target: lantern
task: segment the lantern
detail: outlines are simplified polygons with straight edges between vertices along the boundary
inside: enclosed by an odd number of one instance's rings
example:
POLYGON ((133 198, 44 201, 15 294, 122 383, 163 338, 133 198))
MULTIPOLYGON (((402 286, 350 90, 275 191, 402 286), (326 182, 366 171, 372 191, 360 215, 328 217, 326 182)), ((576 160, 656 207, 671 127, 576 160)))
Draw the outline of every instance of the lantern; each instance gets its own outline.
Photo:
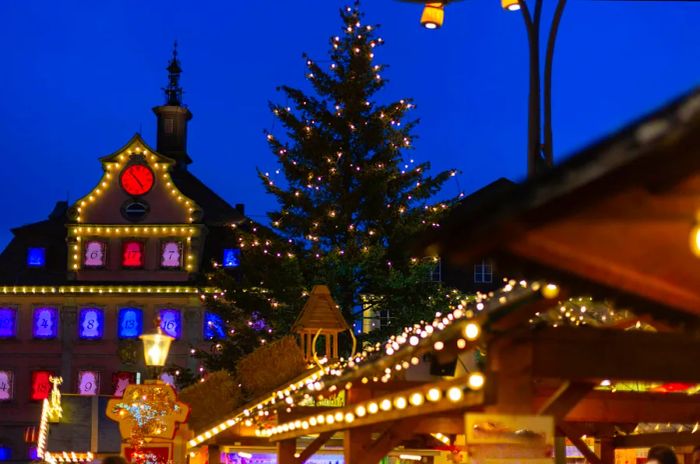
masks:
POLYGON ((510 11, 515 11, 520 10, 520 7, 519 0, 501 0, 501 5, 503 9, 510 11))
POLYGON ((144 347, 144 352, 145 362, 147 366, 158 367, 164 367, 171 343, 174 338, 168 335, 163 334, 158 323, 156 333, 150 334, 145 334, 138 337, 142 340, 144 347))
POLYGON ((440 2, 434 2, 432 3, 426 3, 421 18, 421 25, 428 29, 435 29, 439 28, 443 25, 444 19, 444 4, 440 2))

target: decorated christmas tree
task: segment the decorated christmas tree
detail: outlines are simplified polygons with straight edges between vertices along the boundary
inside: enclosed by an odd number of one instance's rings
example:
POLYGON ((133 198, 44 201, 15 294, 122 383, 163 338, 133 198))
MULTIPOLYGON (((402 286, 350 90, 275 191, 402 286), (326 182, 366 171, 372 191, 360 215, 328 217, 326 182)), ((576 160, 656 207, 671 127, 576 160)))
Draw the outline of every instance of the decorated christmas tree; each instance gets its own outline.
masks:
POLYGON ((222 272, 209 278, 226 292, 210 300, 211 308, 225 319, 229 336, 215 344, 211 353, 200 353, 209 369, 232 368, 239 357, 259 344, 284 334, 305 301, 305 292, 315 284, 327 284, 347 321, 356 325, 369 317, 374 336, 385 336, 444 310, 462 296, 431 278, 438 261, 413 256, 410 245, 418 235, 437 224, 457 198, 435 203, 432 199, 455 171, 445 171, 431 177, 429 163, 416 163, 404 154, 411 149, 417 122, 406 117, 414 105, 410 99, 384 103, 379 93, 386 84, 382 76, 384 65, 374 63, 374 53, 384 42, 376 33, 378 27, 364 24, 358 2, 351 7, 341 10, 342 28, 340 35, 330 38, 329 59, 318 64, 305 55, 310 92, 286 86, 280 87, 289 105, 271 104, 271 110, 284 129, 281 135, 268 131, 267 140, 280 166, 274 173, 258 172, 268 191, 277 198, 279 209, 269 214, 272 230, 259 226, 238 227, 237 233, 242 255, 240 272, 235 275, 222 272))
POLYGON ((386 84, 383 65, 374 62, 375 52, 384 43, 375 26, 365 24, 358 4, 341 10, 342 27, 340 35, 330 38, 329 59, 318 63, 306 55, 307 77, 313 90, 309 92, 286 86, 281 87, 288 105, 271 104, 271 110, 285 130, 283 134, 267 133, 268 142, 279 163, 280 182, 272 173, 259 173, 268 191, 277 198, 280 210, 270 214, 270 220, 277 233, 295 244, 307 284, 323 283, 329 286, 345 317, 352 323, 364 309, 383 316, 384 328, 393 331, 444 309, 451 294, 429 278, 436 262, 417 259, 411 252, 411 242, 421 233, 436 225, 455 199, 436 203, 430 201, 455 171, 445 171, 431 177, 429 162, 417 164, 404 154, 411 149, 417 120, 406 119, 414 105, 410 99, 384 103, 380 92, 386 84))

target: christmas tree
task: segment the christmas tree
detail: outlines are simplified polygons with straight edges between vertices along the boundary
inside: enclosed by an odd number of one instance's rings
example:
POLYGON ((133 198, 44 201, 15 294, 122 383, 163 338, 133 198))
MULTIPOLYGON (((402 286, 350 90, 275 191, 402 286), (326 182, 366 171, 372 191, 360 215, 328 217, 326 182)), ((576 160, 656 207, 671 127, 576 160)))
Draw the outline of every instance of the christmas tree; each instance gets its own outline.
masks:
POLYGON ((240 358, 261 344, 286 334, 304 302, 307 292, 315 283, 328 285, 345 318, 352 324, 361 315, 374 314, 375 338, 398 332, 405 326, 428 319, 461 299, 461 295, 430 278, 438 262, 434 258, 420 259, 411 254, 411 244, 418 235, 437 224, 457 198, 439 202, 430 201, 455 171, 427 175, 431 165, 404 158, 404 152, 411 149, 416 120, 405 120, 414 105, 410 99, 387 103, 380 102, 379 92, 387 82, 381 77, 384 66, 374 63, 374 51, 384 43, 376 34, 377 26, 363 25, 359 3, 340 11, 343 33, 330 39, 330 62, 323 67, 306 56, 307 78, 313 89, 310 95, 287 85, 280 88, 291 106, 271 104, 271 110, 286 131, 281 138, 270 132, 265 135, 280 166, 275 174, 258 172, 268 192, 276 197, 280 209, 269 214, 272 230, 252 223, 235 229, 242 255, 240 271, 233 273, 222 271, 209 276, 209 283, 225 290, 219 295, 208 298, 207 305, 224 320, 228 337, 213 344, 211 351, 197 353, 208 369, 233 369, 240 358), (272 176, 281 175, 279 183, 272 176))
POLYGON ((387 83, 382 76, 384 65, 374 63, 374 53, 383 43, 376 26, 364 25, 359 3, 341 10, 342 33, 330 39, 329 62, 317 63, 305 55, 310 92, 286 86, 280 87, 290 105, 271 104, 271 110, 286 131, 282 137, 267 132, 268 142, 280 165, 279 173, 285 178, 278 184, 271 173, 259 173, 268 191, 277 198, 280 210, 269 215, 272 226, 279 235, 295 244, 306 282, 327 284, 349 323, 355 321, 358 314, 369 310, 382 315, 384 331, 392 332, 443 309, 454 296, 428 277, 436 262, 420 260, 411 256, 410 243, 421 233, 436 225, 455 199, 435 204, 430 201, 454 171, 447 171, 429 176, 430 163, 415 164, 403 154, 411 148, 417 121, 405 118, 414 105, 410 99, 387 103, 382 102, 380 92, 387 83))

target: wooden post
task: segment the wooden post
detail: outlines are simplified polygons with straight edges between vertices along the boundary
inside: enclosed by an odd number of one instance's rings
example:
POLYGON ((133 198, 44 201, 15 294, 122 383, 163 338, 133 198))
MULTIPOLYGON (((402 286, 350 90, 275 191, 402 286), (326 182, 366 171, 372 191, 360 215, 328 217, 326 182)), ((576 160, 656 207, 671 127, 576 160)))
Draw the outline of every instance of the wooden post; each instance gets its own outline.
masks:
POLYGON ((486 408, 487 412, 514 414, 533 414, 534 388, 532 374, 532 367, 533 351, 530 343, 506 342, 502 340, 494 342, 489 348, 489 362, 488 373, 496 373, 496 402, 486 408))
POLYGON ((339 357, 338 342, 338 332, 335 332, 333 335, 333 349, 334 357, 337 358, 339 357))
POLYGON ((208 445, 207 447, 208 459, 208 463, 211 464, 220 464, 220 449, 218 445, 208 445))
POLYGON ((328 334, 324 334, 325 344, 325 352, 326 356, 328 359, 332 359, 330 348, 331 348, 330 339, 330 335, 328 334))
POLYGON ((295 456, 296 450, 296 439, 290 439, 286 440, 280 441, 277 444, 277 460, 278 464, 296 464, 297 460, 295 456))

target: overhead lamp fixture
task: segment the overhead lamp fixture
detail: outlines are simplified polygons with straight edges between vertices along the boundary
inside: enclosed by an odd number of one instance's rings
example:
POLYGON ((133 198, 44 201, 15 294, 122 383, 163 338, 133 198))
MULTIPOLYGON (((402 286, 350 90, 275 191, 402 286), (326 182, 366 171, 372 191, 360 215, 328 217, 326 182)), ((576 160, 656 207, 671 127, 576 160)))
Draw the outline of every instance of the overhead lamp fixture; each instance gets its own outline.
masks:
POLYGON ((175 338, 163 333, 160 326, 160 317, 156 321, 156 332, 151 334, 144 334, 139 337, 142 340, 144 349, 145 364, 150 367, 161 368, 165 365, 171 343, 175 338))
POLYGON ((433 2, 429 3, 426 3, 421 17, 421 25, 428 29, 437 29, 443 26, 444 18, 444 4, 441 2, 433 2))
POLYGON ((503 9, 510 11, 516 11, 520 10, 520 5, 519 0, 501 0, 501 5, 503 9))

